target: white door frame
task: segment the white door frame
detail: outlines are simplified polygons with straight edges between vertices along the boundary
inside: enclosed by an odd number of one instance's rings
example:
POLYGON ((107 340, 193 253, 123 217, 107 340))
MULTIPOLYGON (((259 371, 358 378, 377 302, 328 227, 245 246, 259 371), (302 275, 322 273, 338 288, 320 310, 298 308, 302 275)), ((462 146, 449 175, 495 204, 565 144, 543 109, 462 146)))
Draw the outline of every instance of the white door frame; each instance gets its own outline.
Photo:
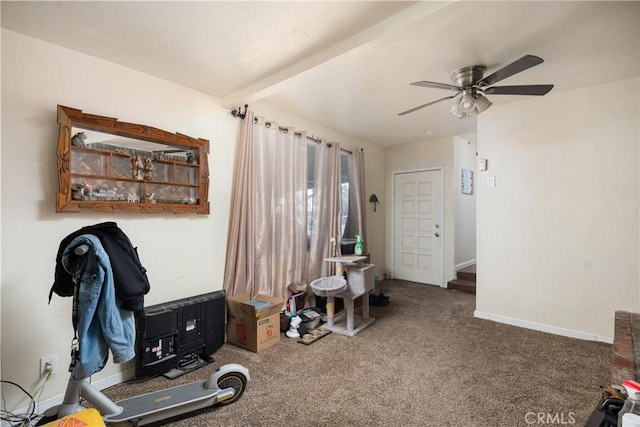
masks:
POLYGON ((392 204, 393 208, 391 213, 392 235, 392 258, 391 275, 395 279, 396 253, 395 218, 396 214, 395 209, 396 197, 395 190, 396 176, 400 174, 425 172, 436 171, 440 171, 442 175, 442 186, 441 191, 442 197, 441 210, 439 213, 442 219, 442 243, 440 246, 441 272, 442 280, 439 286, 446 288, 445 274, 444 271, 445 261, 444 257, 445 253, 445 247, 446 223, 444 212, 445 212, 445 202, 446 198, 445 191, 445 178, 446 180, 445 165, 417 169, 405 170, 401 170, 392 172, 391 188, 392 194, 392 204))

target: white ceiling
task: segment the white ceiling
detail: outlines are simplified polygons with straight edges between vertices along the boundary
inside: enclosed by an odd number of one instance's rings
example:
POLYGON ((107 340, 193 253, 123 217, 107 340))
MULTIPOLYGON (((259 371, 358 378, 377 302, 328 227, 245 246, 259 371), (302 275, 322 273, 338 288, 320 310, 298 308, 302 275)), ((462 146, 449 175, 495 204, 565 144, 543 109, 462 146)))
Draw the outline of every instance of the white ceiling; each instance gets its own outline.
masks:
MULTIPOLYGON (((157 76, 211 94, 226 108, 258 102, 360 139, 387 146, 475 132, 475 119, 458 119, 448 114, 449 102, 444 102, 401 117, 396 113, 452 94, 448 91, 410 86, 411 82, 422 80, 450 83, 449 74, 458 68, 478 64, 488 66, 487 75, 528 53, 542 57, 546 62, 499 83, 504 85, 554 83, 552 94, 640 76, 640 2, 509 1, 483 2, 320 1, 258 2, 236 1, 103 2, 91 1, 1 1, 2 27, 157 76)), ((488 95, 495 105, 529 98, 522 96, 488 95)))

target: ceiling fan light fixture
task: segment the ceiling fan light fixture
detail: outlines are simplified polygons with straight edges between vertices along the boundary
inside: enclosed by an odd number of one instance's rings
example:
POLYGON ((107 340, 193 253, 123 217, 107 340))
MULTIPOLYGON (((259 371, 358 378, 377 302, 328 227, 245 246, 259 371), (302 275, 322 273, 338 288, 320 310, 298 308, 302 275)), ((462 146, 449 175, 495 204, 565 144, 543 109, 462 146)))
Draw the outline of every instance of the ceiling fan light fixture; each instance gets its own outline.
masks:
POLYGON ((493 104, 481 93, 474 88, 471 90, 463 90, 461 99, 455 101, 449 112, 459 118, 464 118, 474 116, 484 111, 493 104))
POLYGON ((474 110, 475 106, 475 102, 473 94, 466 91, 465 90, 459 102, 459 109, 464 112, 468 113, 474 110))
POLYGON ((485 96, 479 93, 476 96, 475 102, 475 106, 478 114, 482 112, 489 108, 492 104, 485 96))
POLYGON ((463 118, 467 116, 467 113, 461 111, 459 101, 457 101, 451 106, 450 113, 453 115, 459 118, 463 118))

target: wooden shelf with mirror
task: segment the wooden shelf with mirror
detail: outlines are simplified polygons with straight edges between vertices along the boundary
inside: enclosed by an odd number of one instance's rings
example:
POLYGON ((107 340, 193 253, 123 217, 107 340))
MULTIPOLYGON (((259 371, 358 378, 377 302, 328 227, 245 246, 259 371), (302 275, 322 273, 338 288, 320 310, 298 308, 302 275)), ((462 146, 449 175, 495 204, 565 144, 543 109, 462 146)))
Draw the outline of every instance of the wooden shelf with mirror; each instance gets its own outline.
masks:
POLYGON ((209 213, 208 189, 209 185, 208 157, 210 141, 172 133, 148 126, 123 122, 113 118, 84 113, 80 110, 58 105, 59 136, 57 153, 59 187, 56 204, 56 212, 76 212, 83 211, 149 213, 209 213))

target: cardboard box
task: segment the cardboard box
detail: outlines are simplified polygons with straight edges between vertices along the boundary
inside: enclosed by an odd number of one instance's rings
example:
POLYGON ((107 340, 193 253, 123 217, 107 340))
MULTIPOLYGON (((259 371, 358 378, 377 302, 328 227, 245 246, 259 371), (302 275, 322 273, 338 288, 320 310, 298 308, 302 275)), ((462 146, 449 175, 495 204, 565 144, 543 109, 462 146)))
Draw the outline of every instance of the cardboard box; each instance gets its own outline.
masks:
POLYGON ((279 298, 258 294, 252 298, 250 294, 244 293, 227 297, 227 312, 228 316, 227 327, 227 342, 257 353, 278 344, 280 340, 280 315, 285 301, 279 298))

